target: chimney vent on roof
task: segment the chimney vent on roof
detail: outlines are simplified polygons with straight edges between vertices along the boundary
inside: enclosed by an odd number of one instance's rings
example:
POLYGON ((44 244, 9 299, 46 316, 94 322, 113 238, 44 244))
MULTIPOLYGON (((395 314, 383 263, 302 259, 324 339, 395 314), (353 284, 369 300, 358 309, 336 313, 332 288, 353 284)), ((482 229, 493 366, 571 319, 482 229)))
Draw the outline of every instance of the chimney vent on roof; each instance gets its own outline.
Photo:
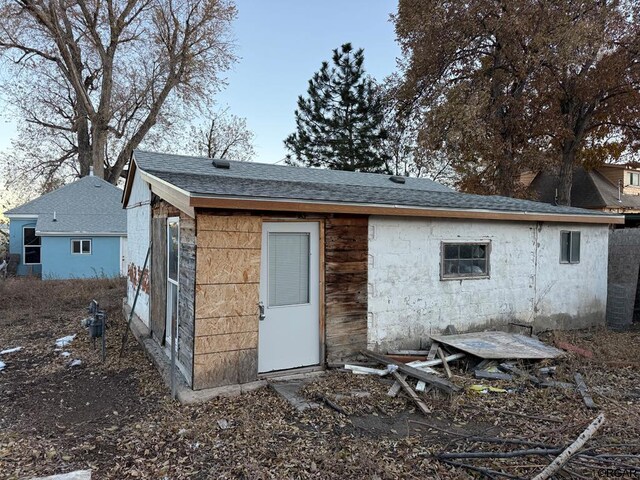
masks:
POLYGON ((229 161, 220 159, 213 159, 212 164, 215 168, 224 169, 230 169, 230 165, 229 161))
POLYGON ((401 184, 405 184, 406 180, 406 178, 407 177, 394 175, 390 177, 390 180, 395 183, 401 184))

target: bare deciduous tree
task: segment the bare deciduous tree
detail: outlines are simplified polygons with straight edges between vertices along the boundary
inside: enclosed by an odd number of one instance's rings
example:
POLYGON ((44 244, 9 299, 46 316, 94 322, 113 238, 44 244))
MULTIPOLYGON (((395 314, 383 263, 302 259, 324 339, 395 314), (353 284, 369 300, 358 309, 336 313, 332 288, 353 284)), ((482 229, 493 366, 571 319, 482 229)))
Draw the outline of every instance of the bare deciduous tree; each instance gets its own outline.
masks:
POLYGON ((190 132, 186 147, 190 153, 211 158, 227 159, 241 161, 250 161, 255 154, 253 142, 254 134, 247 127, 246 119, 230 114, 227 109, 212 112, 206 121, 201 124, 192 126, 190 132))
POLYGON ((228 28, 237 11, 230 0, 77 0, 70 2, 47 0, 0 0, 0 48, 3 64, 11 69, 4 86, 12 105, 25 121, 21 129, 24 155, 34 146, 33 138, 39 138, 39 145, 47 145, 49 165, 36 155, 35 162, 24 161, 50 176, 64 166, 76 168, 79 175, 86 175, 92 165, 95 173, 115 184, 132 152, 158 123, 171 123, 173 117, 199 102, 207 101, 223 83, 220 75, 234 60, 228 28))

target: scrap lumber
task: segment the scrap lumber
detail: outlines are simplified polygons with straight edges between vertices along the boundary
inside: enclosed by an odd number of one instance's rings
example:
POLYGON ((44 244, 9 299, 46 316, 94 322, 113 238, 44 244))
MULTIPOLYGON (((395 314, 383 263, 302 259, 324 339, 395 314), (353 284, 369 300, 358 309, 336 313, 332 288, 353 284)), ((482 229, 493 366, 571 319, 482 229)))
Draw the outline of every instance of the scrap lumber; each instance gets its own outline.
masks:
POLYGON ((550 464, 537 475, 535 476, 533 480, 546 480, 553 476, 556 472, 562 468, 577 451, 581 449, 584 445, 597 431, 605 422, 605 418, 604 413, 600 413, 596 418, 580 435, 572 444, 568 447, 550 464))
POLYGON ((498 366, 502 370, 527 379, 538 386, 541 383, 539 379, 533 375, 525 371, 524 371, 513 365, 508 363, 503 363, 498 366))
POLYGON ((427 355, 427 361, 429 361, 434 360, 440 343, 433 341, 431 344, 430 349, 427 355))
POLYGON ((426 383, 422 381, 418 381, 416 385, 416 391, 423 392, 426 390, 426 383))
POLYGON ((425 356, 429 354, 429 350, 391 350, 387 352, 387 355, 394 356, 425 356))
POLYGON ((388 357, 400 362, 405 363, 407 363, 415 361, 425 361, 426 357, 423 355, 397 355, 387 354, 388 357))
POLYGON ((442 348, 438 346, 437 350, 437 354, 438 356, 442 361, 442 362, 447 378, 451 378, 452 374, 445 356, 443 350, 442 352, 442 348))
MULTIPOLYGON (((400 383, 396 380, 390 388, 388 392, 387 391, 387 396, 392 397, 396 397, 397 395, 400 391, 402 387, 400 383)), ((403 379, 407 379, 407 375, 401 373, 400 375, 403 379)))
POLYGON ((566 351, 577 354, 585 358, 593 358, 593 352, 589 350, 579 347, 567 342, 561 341, 555 341, 555 345, 559 348, 566 351))
MULTIPOLYGON (((433 360, 409 362, 407 365, 412 367, 419 368, 429 367, 436 366, 442 364, 442 359, 434 359, 433 360)), ((445 357, 447 362, 451 362, 465 357, 466 353, 455 353, 457 354, 450 355, 445 357)))
POLYGON ((431 410, 409 385, 403 376, 394 371, 392 374, 396 380, 401 385, 403 389, 409 396, 414 402, 422 412, 423 414, 427 415, 431 413, 431 410))
MULTIPOLYGON (((455 393, 460 391, 462 388, 445 379, 441 379, 436 376, 423 371, 416 368, 394 360, 386 356, 367 350, 363 350, 361 353, 366 356, 377 361, 382 364, 389 365, 396 365, 399 371, 424 382, 432 385, 447 393, 455 393)), ((394 378, 398 378, 394 374, 394 378)))
POLYGON ((576 373, 574 377, 578 391, 582 397, 585 404, 587 408, 592 409, 596 409, 597 407, 588 391, 588 389, 583 377, 580 373, 576 373))
MULTIPOLYGON (((434 366, 440 365, 443 361, 440 359, 433 359, 433 360, 410 362, 406 365, 413 367, 421 369, 425 369, 429 374, 429 367, 434 366)), ((399 392, 401 388, 400 384, 398 382, 394 382, 393 386, 390 389, 387 394, 387 395, 391 397, 395 397, 399 392)), ((464 357, 466 355, 463 353, 457 353, 446 357, 447 362, 455 361, 464 357)))
POLYGON ((483 370, 475 370, 474 373, 475 378, 479 379, 500 380, 504 380, 509 381, 513 380, 513 376, 507 373, 497 372, 491 372, 483 370))
POLYGON ((355 374, 368 374, 380 376, 384 376, 388 374, 390 370, 384 369, 378 369, 372 368, 356 365, 345 364, 344 369, 352 371, 355 374))

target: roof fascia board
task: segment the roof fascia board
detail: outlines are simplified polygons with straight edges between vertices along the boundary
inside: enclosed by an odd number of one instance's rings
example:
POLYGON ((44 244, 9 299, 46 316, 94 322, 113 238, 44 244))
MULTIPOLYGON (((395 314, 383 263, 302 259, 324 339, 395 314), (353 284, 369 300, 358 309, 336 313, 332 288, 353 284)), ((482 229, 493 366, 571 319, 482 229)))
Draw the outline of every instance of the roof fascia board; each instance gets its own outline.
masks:
POLYGON ((135 178, 135 173, 137 166, 135 161, 134 154, 132 153, 125 183, 125 187, 123 191, 122 200, 122 205, 124 209, 128 206, 128 202, 130 197, 134 178, 135 178))
POLYGON ((5 214, 6 217, 10 219, 22 219, 20 218, 29 219, 37 219, 39 216, 39 214, 27 214, 11 213, 9 214, 5 214))
POLYGON ((393 205, 323 202, 275 199, 224 197, 217 197, 190 195, 190 207, 201 208, 214 208, 281 211, 292 211, 310 213, 333 213, 396 216, 407 216, 422 217, 491 220, 532 221, 567 223, 609 224, 624 224, 624 216, 616 215, 600 215, 556 214, 525 212, 512 212, 476 209, 455 209, 433 208, 393 205))
POLYGON ((151 185, 152 192, 168 202, 191 217, 195 219, 195 210, 191 203, 191 194, 188 192, 170 183, 140 169, 140 175, 142 179, 151 185))
POLYGON ((36 230, 36 234, 40 236, 64 236, 62 237, 71 236, 90 236, 121 237, 126 237, 128 233, 110 232, 81 232, 77 231, 63 232, 56 232, 40 231, 36 230))

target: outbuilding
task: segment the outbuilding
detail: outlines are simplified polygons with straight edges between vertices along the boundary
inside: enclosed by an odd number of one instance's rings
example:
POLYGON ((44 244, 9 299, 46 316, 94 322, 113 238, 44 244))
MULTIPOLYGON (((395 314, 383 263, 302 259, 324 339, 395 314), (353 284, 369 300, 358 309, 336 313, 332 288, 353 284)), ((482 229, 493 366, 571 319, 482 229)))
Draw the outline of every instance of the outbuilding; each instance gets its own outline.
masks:
POLYGON ((505 327, 511 322, 532 325, 537 329, 585 327, 604 323, 607 297, 607 253, 609 227, 625 218, 600 212, 501 197, 461 194, 430 180, 383 175, 228 161, 136 151, 132 158, 123 198, 128 218, 129 269, 127 304, 132 306, 141 281, 134 314, 148 328, 150 337, 170 355, 173 340, 176 363, 192 390, 252 382, 264 375, 305 367, 318 368, 355 359, 361 350, 415 349, 451 323, 461 332, 505 327))

